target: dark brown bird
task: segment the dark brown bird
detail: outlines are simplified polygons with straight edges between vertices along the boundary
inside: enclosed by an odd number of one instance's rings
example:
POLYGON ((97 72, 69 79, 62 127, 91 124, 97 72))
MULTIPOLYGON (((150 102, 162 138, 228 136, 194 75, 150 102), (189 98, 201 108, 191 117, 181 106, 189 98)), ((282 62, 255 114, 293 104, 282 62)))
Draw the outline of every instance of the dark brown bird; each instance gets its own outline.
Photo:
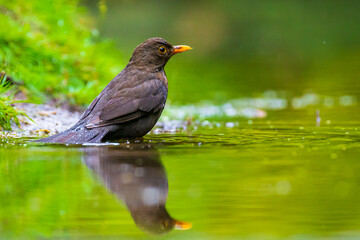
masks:
POLYGON ((128 64, 104 89, 93 101, 83 114, 78 122, 72 127, 65 131, 43 139, 36 140, 37 142, 58 143, 81 144, 86 142, 95 143, 127 138, 131 138, 142 137, 150 131, 159 119, 166 102, 168 90, 168 84, 164 69, 167 62, 174 54, 189 50, 191 47, 184 45, 173 46, 165 40, 161 38, 151 38, 136 47, 128 64))

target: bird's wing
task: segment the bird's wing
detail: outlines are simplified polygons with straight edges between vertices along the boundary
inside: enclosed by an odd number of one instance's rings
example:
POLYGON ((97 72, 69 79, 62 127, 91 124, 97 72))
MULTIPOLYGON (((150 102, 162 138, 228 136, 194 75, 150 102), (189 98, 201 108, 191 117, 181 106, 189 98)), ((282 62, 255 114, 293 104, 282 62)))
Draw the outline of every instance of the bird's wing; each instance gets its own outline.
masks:
POLYGON ((101 127, 114 124, 118 124, 126 122, 137 119, 150 113, 157 112, 163 108, 166 101, 167 95, 167 88, 160 80, 156 79, 152 79, 145 82, 141 84, 131 88, 125 88, 121 90, 107 102, 100 112, 99 117, 97 121, 86 125, 86 128, 90 128, 101 127))

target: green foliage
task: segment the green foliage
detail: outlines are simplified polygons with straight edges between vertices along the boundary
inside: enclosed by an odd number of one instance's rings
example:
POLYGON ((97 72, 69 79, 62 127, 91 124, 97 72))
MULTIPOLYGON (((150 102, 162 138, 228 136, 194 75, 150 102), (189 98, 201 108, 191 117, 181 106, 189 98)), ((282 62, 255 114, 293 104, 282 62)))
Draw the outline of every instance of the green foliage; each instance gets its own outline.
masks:
POLYGON ((2 96, 1 94, 9 88, 5 86, 9 83, 6 80, 6 76, 0 74, 0 128, 2 130, 11 130, 11 126, 13 122, 14 123, 19 126, 20 126, 19 116, 23 116, 29 118, 24 112, 20 111, 12 106, 15 102, 16 101, 11 100, 11 98, 6 96, 2 96))
POLYGON ((68 102, 72 104, 87 104, 98 94, 100 89, 122 69, 117 63, 119 57, 111 42, 97 40, 98 31, 91 27, 91 20, 78 5, 78 1, 74 0, 45 1, 39 0, 25 2, 20 0, 8 1, 0 0, 0 62, 1 70, 16 80, 24 83, 18 87, 32 101, 43 102, 53 96, 61 102, 68 102))
POLYGON ((13 121, 16 125, 20 126, 19 118, 17 117, 21 115, 26 116, 25 112, 20 111, 13 107, 12 108, 12 104, 15 102, 10 99, 11 98, 0 96, 0 129, 7 130, 11 130, 11 124, 13 121))

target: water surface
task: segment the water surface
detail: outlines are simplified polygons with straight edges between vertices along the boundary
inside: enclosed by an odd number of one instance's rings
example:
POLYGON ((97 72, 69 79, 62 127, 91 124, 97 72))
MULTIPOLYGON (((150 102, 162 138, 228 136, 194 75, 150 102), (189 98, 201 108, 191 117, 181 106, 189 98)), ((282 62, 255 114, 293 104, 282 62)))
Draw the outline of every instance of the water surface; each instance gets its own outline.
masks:
POLYGON ((356 239, 360 237, 359 177, 360 165, 360 130, 358 121, 342 121, 329 113, 331 123, 324 118, 317 127, 314 112, 288 112, 271 113, 266 120, 249 120, 239 119, 233 127, 202 127, 174 133, 150 134, 140 141, 122 142, 104 146, 72 146, 32 144, 24 140, 3 142, 0 151, 0 220, 1 238, 8 239, 144 239, 153 238, 170 239, 342 239, 356 239), (174 219, 193 224, 192 228, 185 231, 174 230, 174 219))

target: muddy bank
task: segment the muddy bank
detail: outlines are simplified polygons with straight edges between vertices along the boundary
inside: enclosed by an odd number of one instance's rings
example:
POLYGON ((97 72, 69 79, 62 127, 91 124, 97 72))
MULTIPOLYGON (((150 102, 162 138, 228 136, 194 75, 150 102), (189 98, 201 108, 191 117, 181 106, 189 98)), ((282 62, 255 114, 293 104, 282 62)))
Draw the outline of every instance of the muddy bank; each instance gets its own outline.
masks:
MULTIPOLYGON (((161 117, 152 132, 156 134, 167 133, 173 133, 185 130, 193 130, 202 127, 207 127, 212 128, 223 127, 230 128, 238 126, 238 122, 229 120, 220 122, 208 120, 213 119, 245 119, 243 120, 258 118, 265 118, 268 113, 260 108, 282 109, 287 105, 277 106, 284 101, 281 99, 272 99, 265 101, 271 108, 263 104, 259 106, 259 101, 245 99, 241 99, 236 102, 229 102, 223 105, 201 104, 179 106, 168 104, 167 105, 161 117)), ((21 127, 13 125, 13 131, 0 131, 0 137, 11 137, 15 138, 24 137, 41 137, 53 135, 69 128, 77 122, 81 116, 82 112, 74 111, 70 111, 69 108, 61 107, 56 107, 50 104, 17 103, 15 107, 25 112, 33 121, 24 117, 20 117, 21 127)))
POLYGON ((13 137, 40 137, 48 135, 52 135, 62 131, 68 128, 77 122, 81 115, 81 112, 72 112, 64 108, 60 108, 53 106, 45 104, 18 103, 14 106, 20 110, 25 112, 33 121, 30 120, 24 117, 20 117, 19 119, 21 123, 20 127, 15 125, 11 126, 13 131, 0 132, 0 136, 13 137))
MULTIPOLYGON (((18 117, 21 123, 20 127, 13 124, 12 131, 0 131, 0 137, 16 138, 29 137, 43 137, 56 134, 69 128, 77 122, 81 116, 83 112, 72 112, 65 108, 57 107, 45 104, 18 103, 16 106, 19 110, 26 112, 29 117, 32 121, 24 117, 18 117)), ((159 121, 153 131, 154 133, 173 132, 177 132, 182 129, 187 129, 187 126, 193 123, 188 121, 172 120, 168 120, 164 121, 159 121)))

